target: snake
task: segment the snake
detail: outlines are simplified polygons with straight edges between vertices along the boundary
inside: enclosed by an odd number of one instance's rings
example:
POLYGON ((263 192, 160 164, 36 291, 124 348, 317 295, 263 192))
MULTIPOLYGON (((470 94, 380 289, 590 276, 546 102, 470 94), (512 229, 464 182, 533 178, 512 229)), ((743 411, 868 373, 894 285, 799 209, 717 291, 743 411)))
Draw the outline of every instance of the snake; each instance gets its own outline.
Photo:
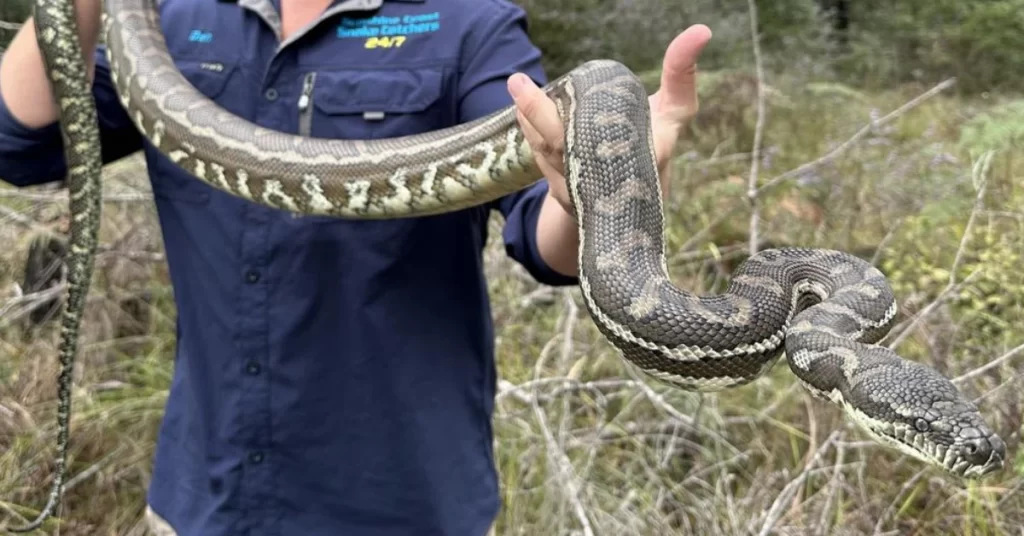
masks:
MULTIPOLYGON (((564 170, 571 210, 578 232, 578 285, 586 310, 599 331, 628 363, 654 380, 686 391, 709 392, 744 386, 767 373, 783 354, 794 376, 815 398, 832 403, 878 444, 906 454, 957 478, 980 478, 1002 468, 1007 446, 984 420, 976 404, 935 368, 903 358, 881 343, 897 318, 897 299, 883 272, 865 260, 840 250, 784 247, 756 251, 736 269, 725 291, 714 295, 697 295, 673 284, 666 262, 665 216, 647 92, 637 76, 617 60, 588 60, 541 88, 554 103, 564 128, 564 170)), ((187 82, 168 52, 154 0, 104 0, 102 31, 116 92, 136 127, 159 152, 195 179, 229 195, 288 212, 363 220, 427 217, 482 204, 536 183, 543 176, 512 105, 461 124, 413 135, 369 140, 321 139, 266 129, 228 112, 187 82)), ((59 110, 68 170, 71 218, 67 297, 61 332, 56 476, 46 505, 35 520, 15 532, 36 529, 56 506, 63 482, 69 438, 70 386, 78 333, 99 226, 101 156, 96 116, 70 0, 36 0, 35 23, 40 47, 59 110)))

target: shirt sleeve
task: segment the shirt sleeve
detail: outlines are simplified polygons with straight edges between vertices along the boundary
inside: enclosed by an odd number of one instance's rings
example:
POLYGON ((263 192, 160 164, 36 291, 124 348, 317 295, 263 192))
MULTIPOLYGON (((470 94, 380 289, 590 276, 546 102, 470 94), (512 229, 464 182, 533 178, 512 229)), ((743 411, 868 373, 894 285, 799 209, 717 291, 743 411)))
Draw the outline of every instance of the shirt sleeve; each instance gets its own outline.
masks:
MULTIPOLYGON (((507 91, 507 79, 516 72, 524 73, 540 86, 548 82, 541 61, 540 51, 529 41, 525 12, 519 7, 504 0, 491 0, 485 4, 494 9, 479 18, 480 24, 470 34, 465 45, 469 52, 464 60, 460 75, 459 92, 460 98, 459 109, 461 122, 471 121, 514 103, 507 91)), ((506 253, 525 268, 537 282, 554 286, 565 286, 577 284, 578 278, 557 273, 542 259, 537 246, 537 221, 548 189, 546 180, 540 180, 529 187, 496 200, 493 205, 505 218, 503 237, 506 253)))
MULTIPOLYGON (((39 128, 29 128, 16 119, 0 95, 0 180, 16 186, 28 186, 63 180, 67 173, 59 124, 55 123, 39 128)), ((100 130, 102 155, 104 164, 117 160, 137 151, 142 147, 142 138, 122 106, 111 82, 111 75, 103 47, 96 50, 96 64, 93 88, 100 130)))

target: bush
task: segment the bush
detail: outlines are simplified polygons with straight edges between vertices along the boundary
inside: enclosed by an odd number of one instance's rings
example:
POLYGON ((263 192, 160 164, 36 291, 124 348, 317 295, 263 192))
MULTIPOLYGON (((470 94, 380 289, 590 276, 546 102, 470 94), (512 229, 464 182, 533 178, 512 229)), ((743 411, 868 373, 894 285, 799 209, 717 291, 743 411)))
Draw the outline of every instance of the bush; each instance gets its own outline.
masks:
POLYGON ((1024 0, 992 0, 984 2, 961 2, 954 0, 937 0, 929 2, 892 2, 877 0, 865 0, 853 3, 849 54, 839 64, 849 77, 866 79, 877 85, 918 80, 931 83, 950 76, 957 76, 961 91, 976 92, 1000 88, 1017 88, 1024 80, 1024 75, 1015 67, 1024 63, 1024 0))
MULTIPOLYGON (((873 89, 911 82, 934 83, 951 76, 959 78, 959 91, 972 92, 1020 87, 1024 74, 1014 67, 1024 64, 1024 0, 997 0, 967 3, 950 0, 899 2, 872 0, 849 2, 849 29, 840 37, 832 25, 827 0, 780 0, 758 2, 759 28, 766 72, 776 77, 784 73, 811 79, 830 79, 873 89)), ((616 0, 608 3, 594 0, 514 0, 527 10, 533 40, 543 50, 550 76, 561 74, 585 60, 601 57, 617 59, 639 71, 657 67, 670 40, 689 25, 702 22, 712 28, 714 38, 701 58, 701 67, 716 70, 749 67, 752 63, 747 1, 715 2, 703 0, 681 3, 670 0, 616 0)))

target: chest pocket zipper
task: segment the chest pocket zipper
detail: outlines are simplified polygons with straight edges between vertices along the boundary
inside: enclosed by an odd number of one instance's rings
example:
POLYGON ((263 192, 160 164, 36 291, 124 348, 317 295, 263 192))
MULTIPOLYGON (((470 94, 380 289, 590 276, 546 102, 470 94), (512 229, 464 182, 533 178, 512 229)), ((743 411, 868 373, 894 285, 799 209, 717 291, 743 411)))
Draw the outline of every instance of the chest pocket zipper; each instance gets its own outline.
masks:
POLYGON ((307 138, 311 133, 311 126, 313 110, 313 92, 316 76, 316 72, 311 72, 306 75, 304 79, 302 92, 298 100, 299 120, 299 134, 307 138))
MULTIPOLYGON (((311 136, 313 108, 314 101, 313 96, 317 72, 309 72, 304 78, 303 88, 297 103, 299 114, 299 135, 306 137, 311 136)), ((363 118, 368 121, 378 121, 384 119, 385 113, 381 111, 367 111, 363 113, 363 118)))

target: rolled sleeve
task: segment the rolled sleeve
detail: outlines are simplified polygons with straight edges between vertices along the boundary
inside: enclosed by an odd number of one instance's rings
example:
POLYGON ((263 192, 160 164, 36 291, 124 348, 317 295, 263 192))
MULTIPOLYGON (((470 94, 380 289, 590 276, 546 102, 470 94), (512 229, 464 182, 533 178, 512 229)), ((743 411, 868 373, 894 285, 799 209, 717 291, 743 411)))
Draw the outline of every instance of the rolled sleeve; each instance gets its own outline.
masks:
POLYGON ((15 118, 0 94, 0 180, 19 187, 50 182, 61 178, 63 166, 62 145, 59 128, 56 123, 37 129, 29 128, 15 118))
MULTIPOLYGON (((507 89, 507 79, 518 71, 527 74, 537 85, 544 85, 547 80, 541 61, 541 53, 528 38, 525 12, 520 7, 502 0, 491 0, 483 3, 491 8, 480 15, 478 27, 467 39, 466 48, 469 52, 460 72, 460 120, 466 122, 483 116, 514 103, 507 89)), ((577 278, 559 273, 551 268, 540 255, 537 244, 537 223, 547 190, 547 181, 540 180, 536 184, 497 200, 493 206, 505 219, 503 237, 506 253, 525 268, 537 282, 554 286, 566 286, 576 284, 577 278)))
MULTIPOLYGON (((0 95, 0 180, 16 186, 29 186, 62 180, 67 173, 59 124, 55 123, 39 128, 29 128, 15 118, 0 95)), ((102 156, 104 164, 117 160, 137 151, 143 146, 141 136, 123 108, 111 81, 110 71, 103 47, 97 49, 93 94, 96 102, 101 141, 102 156)))
POLYGON ((545 262, 540 254, 537 243, 537 224, 541 207, 548 192, 547 181, 542 181, 526 190, 503 198, 499 203, 499 208, 506 220, 503 232, 503 240, 507 254, 521 264, 537 282, 552 286, 568 286, 577 284, 578 278, 561 274, 553 269, 545 262))

